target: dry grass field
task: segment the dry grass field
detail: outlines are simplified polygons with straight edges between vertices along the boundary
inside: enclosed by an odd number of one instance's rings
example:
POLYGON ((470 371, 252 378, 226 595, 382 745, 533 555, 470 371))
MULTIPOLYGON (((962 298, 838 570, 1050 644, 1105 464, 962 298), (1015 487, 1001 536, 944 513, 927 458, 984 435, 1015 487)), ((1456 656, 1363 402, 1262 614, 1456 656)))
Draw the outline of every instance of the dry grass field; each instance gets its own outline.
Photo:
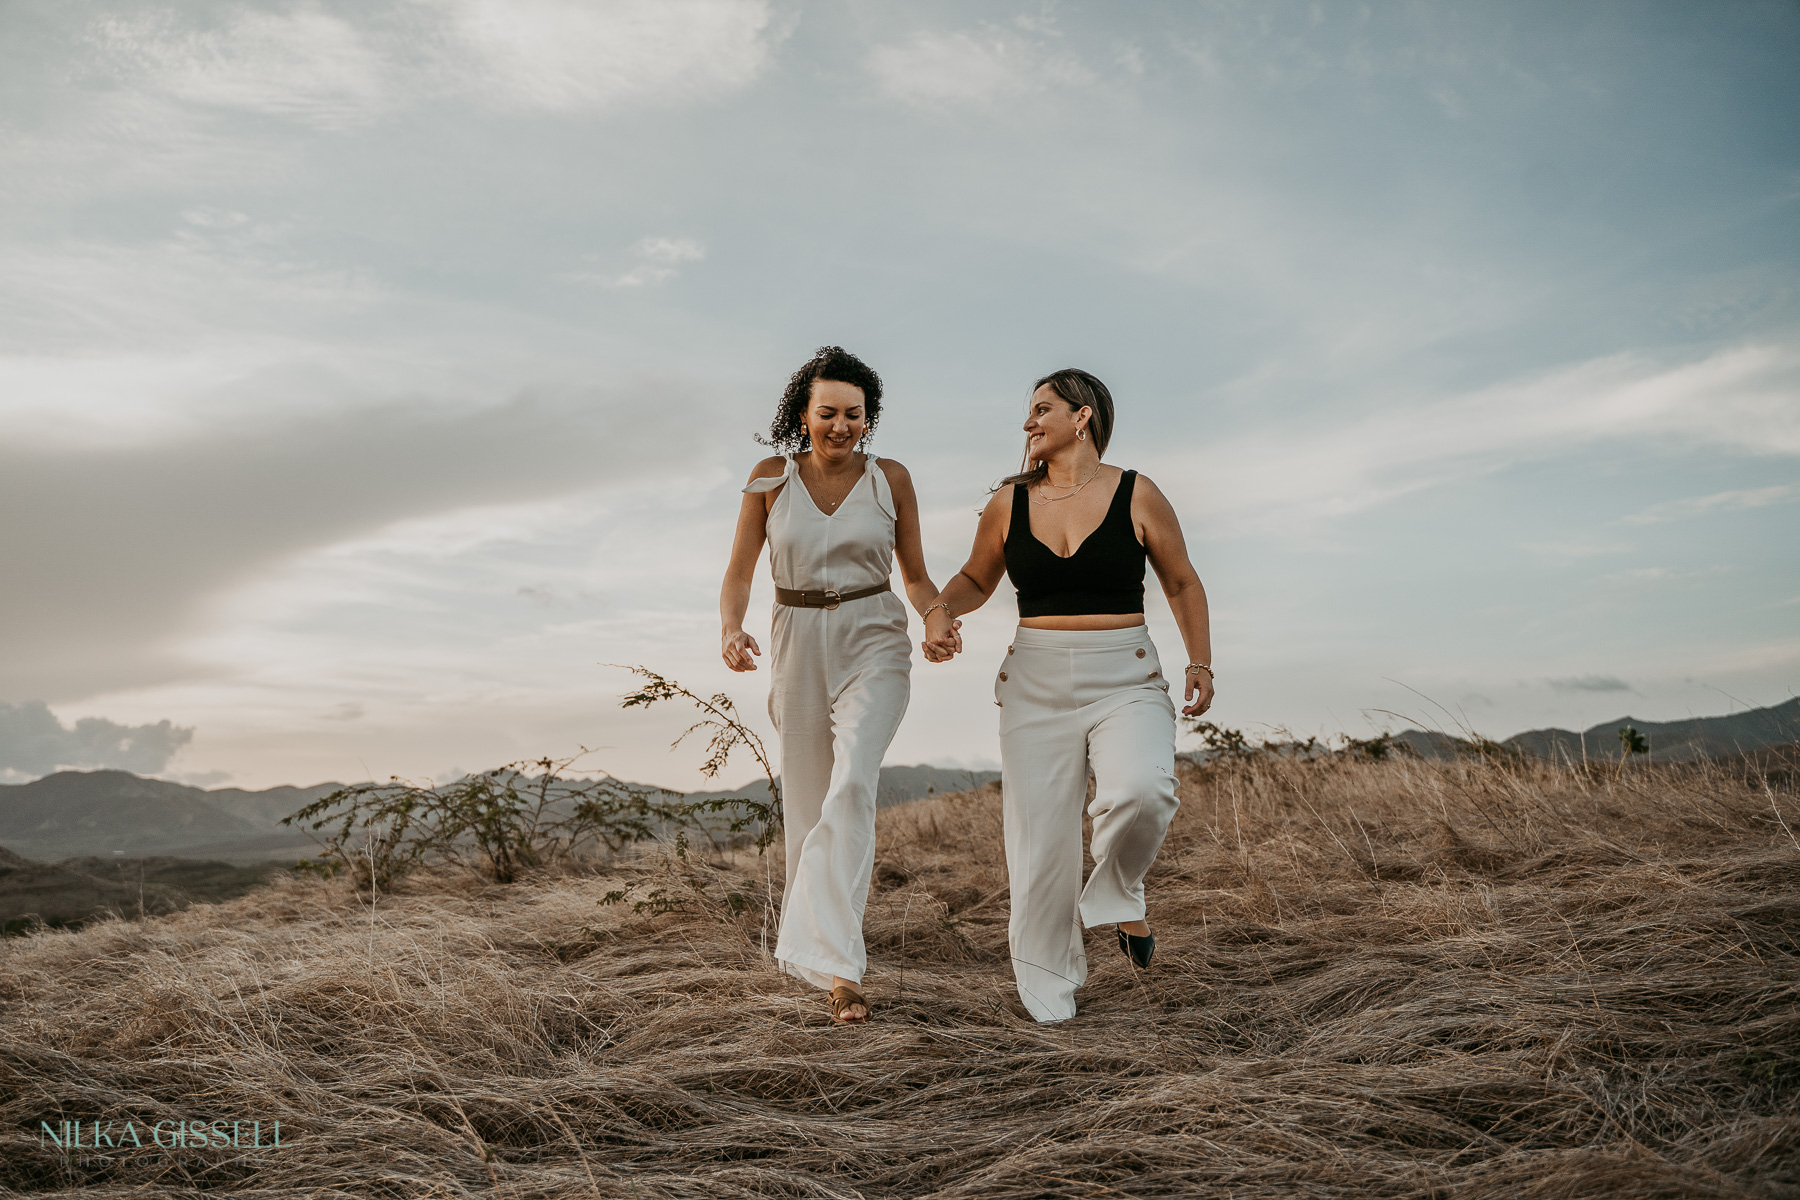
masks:
POLYGON ((12 939, 0 946, 0 1189, 91 1195, 865 1197, 1775 1197, 1800 1195, 1800 813, 1792 783, 1713 767, 1578 771, 1515 764, 1266 760, 1183 772, 1183 807, 1149 887, 1160 951, 1152 970, 1137 974, 1101 929, 1090 935, 1091 975, 1077 1019, 1042 1028, 1021 1015, 1009 982, 998 795, 990 789, 886 810, 868 926, 874 1022, 833 1027, 820 997, 769 967, 772 858, 684 865, 651 855, 601 871, 546 873, 506 888, 448 876, 416 877, 373 902, 344 881, 288 880, 219 906, 12 939), (281 1121, 281 1148, 154 1147, 155 1121, 281 1121), (60 1149, 40 1136, 39 1121, 98 1120, 140 1127, 145 1148, 60 1149))

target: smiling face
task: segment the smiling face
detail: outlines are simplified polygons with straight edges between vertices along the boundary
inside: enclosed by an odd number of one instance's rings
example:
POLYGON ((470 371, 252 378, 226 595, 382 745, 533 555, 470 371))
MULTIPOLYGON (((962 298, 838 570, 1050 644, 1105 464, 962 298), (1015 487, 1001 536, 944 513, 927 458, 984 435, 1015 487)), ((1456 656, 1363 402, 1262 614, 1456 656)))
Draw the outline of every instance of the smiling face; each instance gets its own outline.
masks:
POLYGON ((1077 443, 1079 430, 1084 429, 1093 411, 1087 407, 1074 408, 1046 383, 1037 388, 1032 397, 1028 417, 1023 427, 1028 435, 1028 456, 1033 461, 1047 461, 1067 447, 1077 443))
POLYGON ((853 384, 835 380, 814 380, 811 385, 810 397, 805 415, 805 426, 814 452, 829 460, 840 461, 850 458, 867 429, 863 390, 853 384))

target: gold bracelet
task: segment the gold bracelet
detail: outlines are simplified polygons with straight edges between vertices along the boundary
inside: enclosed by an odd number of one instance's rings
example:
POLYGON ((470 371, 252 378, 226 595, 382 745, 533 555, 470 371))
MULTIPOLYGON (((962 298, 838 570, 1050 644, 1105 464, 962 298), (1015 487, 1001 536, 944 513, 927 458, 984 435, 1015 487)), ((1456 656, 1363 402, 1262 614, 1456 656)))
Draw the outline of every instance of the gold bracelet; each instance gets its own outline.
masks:
POLYGON ((941 601, 928 607, 921 616, 923 620, 928 618, 931 612, 940 607, 945 609, 947 616, 954 620, 953 615, 948 612, 948 602, 941 602, 941 601))
POLYGON ((1216 680, 1213 670, 1208 664, 1191 663, 1186 666, 1186 671, 1190 673, 1196 670, 1203 670, 1208 674, 1209 678, 1216 680))

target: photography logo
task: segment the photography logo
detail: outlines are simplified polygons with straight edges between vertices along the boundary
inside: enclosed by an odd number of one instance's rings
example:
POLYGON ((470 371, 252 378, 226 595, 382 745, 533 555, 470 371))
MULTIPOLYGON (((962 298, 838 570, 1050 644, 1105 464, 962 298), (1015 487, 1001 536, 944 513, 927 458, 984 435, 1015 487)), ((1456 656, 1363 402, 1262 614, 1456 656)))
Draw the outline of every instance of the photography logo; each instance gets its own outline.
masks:
POLYGON ((165 1119, 152 1123, 141 1119, 39 1120, 38 1144, 67 1150, 102 1151, 228 1149, 273 1149, 282 1147, 280 1120, 265 1123, 258 1119, 175 1120, 165 1119))

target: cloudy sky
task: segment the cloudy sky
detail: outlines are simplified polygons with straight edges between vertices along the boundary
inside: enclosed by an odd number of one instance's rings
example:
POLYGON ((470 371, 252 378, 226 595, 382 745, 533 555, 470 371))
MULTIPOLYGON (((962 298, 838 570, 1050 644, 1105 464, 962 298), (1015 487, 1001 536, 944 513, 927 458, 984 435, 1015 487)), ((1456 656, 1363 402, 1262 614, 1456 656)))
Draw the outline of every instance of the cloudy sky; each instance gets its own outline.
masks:
MULTIPOLYGON (((1121 405, 1111 460, 1143 470, 1175 499, 1213 602, 1222 723, 1320 733, 1459 721, 1490 735, 1632 715, 1658 720, 1780 702, 1800 687, 1800 11, 1790 3, 875 3, 772 0, 404 0, 155 4, 7 0, 0 17, 0 779, 103 764, 243 786, 453 773, 586 746, 617 775, 694 787, 696 755, 666 750, 678 715, 620 711, 626 662, 734 694, 761 724, 767 674, 733 677, 717 660, 716 591, 742 486, 786 375, 819 344, 844 344, 877 366, 890 389, 876 446, 914 471, 939 584, 960 566, 986 486, 1016 464, 1030 380, 1064 364, 1096 371, 1121 405)), ((1014 611, 1005 595, 970 620, 964 660, 916 667, 913 706, 889 760, 987 766, 995 760, 991 678, 1014 611)), ((1160 597, 1150 618, 1166 659, 1183 655, 1160 597)), ((752 602, 753 629, 767 630, 767 575, 752 602)))

